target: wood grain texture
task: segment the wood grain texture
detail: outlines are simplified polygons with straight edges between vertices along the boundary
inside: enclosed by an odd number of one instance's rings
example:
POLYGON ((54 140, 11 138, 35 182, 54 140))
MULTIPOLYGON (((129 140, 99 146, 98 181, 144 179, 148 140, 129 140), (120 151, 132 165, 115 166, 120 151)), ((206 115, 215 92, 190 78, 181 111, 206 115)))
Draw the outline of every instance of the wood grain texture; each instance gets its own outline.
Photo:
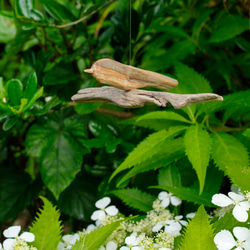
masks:
POLYGON ((98 88, 88 88, 77 91, 79 92, 71 98, 74 102, 82 103, 91 102, 97 102, 114 104, 122 107, 133 108, 141 107, 145 105, 149 105, 154 104, 161 107, 166 107, 169 103, 176 109, 180 109, 193 104, 205 102, 218 101, 222 101, 223 97, 216 94, 211 93, 191 94, 176 94, 164 92, 143 90, 135 89, 129 91, 116 88, 112 87, 105 86, 98 88))

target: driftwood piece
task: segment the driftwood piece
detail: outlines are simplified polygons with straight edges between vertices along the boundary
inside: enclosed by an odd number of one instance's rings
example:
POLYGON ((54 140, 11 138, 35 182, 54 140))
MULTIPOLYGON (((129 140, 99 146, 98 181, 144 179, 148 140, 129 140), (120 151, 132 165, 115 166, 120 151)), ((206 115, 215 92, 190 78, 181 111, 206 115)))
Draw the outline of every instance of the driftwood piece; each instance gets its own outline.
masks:
POLYGON ((211 93, 191 94, 175 94, 166 92, 154 91, 150 91, 138 89, 128 90, 124 90, 112 87, 105 86, 98 88, 88 88, 77 91, 79 92, 71 98, 74 102, 82 103, 89 102, 97 102, 108 103, 116 105, 123 107, 132 108, 141 107, 147 104, 155 104, 161 107, 166 107, 169 102, 175 109, 180 109, 193 104, 205 102, 218 101, 222 101, 223 97, 216 94, 211 93))

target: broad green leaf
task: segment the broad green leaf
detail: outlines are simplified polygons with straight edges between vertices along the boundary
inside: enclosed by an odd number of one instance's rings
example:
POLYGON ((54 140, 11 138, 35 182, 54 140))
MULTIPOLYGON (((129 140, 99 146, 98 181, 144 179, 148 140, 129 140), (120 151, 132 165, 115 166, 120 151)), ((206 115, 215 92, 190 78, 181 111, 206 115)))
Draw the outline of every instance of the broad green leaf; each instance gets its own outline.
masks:
POLYGON ((0 24, 1 22, 0 29, 0 43, 7 43, 11 42, 14 38, 16 33, 15 19, 14 18, 10 18, 0 15, 0 24))
POLYGON ((88 174, 86 172, 83 174, 78 174, 75 179, 60 195, 58 202, 58 208, 64 213, 68 215, 78 219, 88 221, 93 211, 96 210, 95 203, 98 196, 97 191, 99 183, 88 174))
POLYGON ((139 210, 143 212, 147 212, 151 210, 152 210, 152 205, 154 200, 156 200, 156 197, 152 195, 142 191, 136 188, 128 188, 124 189, 120 189, 111 191, 110 192, 119 198, 128 206, 139 210))
POLYGON ((169 166, 160 169, 158 175, 158 182, 160 186, 175 186, 180 187, 181 185, 181 177, 178 169, 174 164, 170 164, 169 166))
POLYGON ((199 180, 200 186, 200 193, 202 193, 204 187, 207 167, 209 163, 210 153, 211 144, 211 140, 209 135, 207 131, 203 128, 201 124, 195 124, 197 125, 193 125, 188 128, 184 137, 184 140, 186 151, 188 158, 196 172, 199 180))
POLYGON ((204 249, 215 250, 216 248, 215 244, 213 241, 213 230, 211 224, 210 224, 208 216, 203 206, 200 206, 194 217, 189 223, 186 229, 183 241, 180 249, 185 250, 204 249))
POLYGON ((15 106, 20 105, 21 99, 23 95, 23 86, 21 82, 17 79, 13 79, 7 82, 6 92, 7 90, 8 103, 13 106, 15 106))
POLYGON ((33 183, 28 173, 27 174, 22 171, 18 171, 15 167, 15 169, 7 165, 5 167, 4 162, 1 163, 2 167, 0 169, 0 211, 0 222, 2 223, 12 218, 14 218, 32 203, 36 198, 41 190, 42 184, 38 177, 33 183))
POLYGON ((99 103, 76 103, 75 107, 74 105, 75 111, 79 114, 86 114, 91 113, 96 109, 98 108, 103 104, 99 103))
POLYGON ((9 116, 4 123, 2 128, 3 128, 4 131, 6 131, 10 129, 16 124, 18 120, 18 116, 9 116))
POLYGON ((35 72, 32 72, 29 76, 27 80, 27 82, 25 86, 24 97, 25 98, 27 98, 29 102, 31 100, 36 92, 37 88, 37 77, 35 72))
POLYGON ((23 110, 24 111, 28 109, 34 104, 36 100, 40 98, 43 94, 43 87, 42 87, 38 89, 34 94, 30 101, 25 106, 23 110))
MULTIPOLYGON (((246 149, 242 144, 241 142, 231 135, 224 133, 214 133, 212 136, 212 150, 211 155, 217 166, 222 170, 226 172, 227 169, 233 169, 233 167, 235 172, 241 168, 243 168, 250 166, 249 165, 248 153, 246 149)), ((229 170, 232 171, 234 170, 229 170)))
POLYGON ((21 101, 19 108, 18 113, 19 114, 24 111, 24 106, 27 104, 28 100, 24 98, 22 98, 21 101))
POLYGON ((154 188, 168 191, 172 193, 178 197, 182 200, 184 200, 198 204, 211 207, 215 207, 214 206, 211 202, 212 196, 215 194, 213 193, 209 193, 205 191, 200 195, 199 194, 199 190, 194 188, 190 188, 182 186, 183 187, 167 186, 152 186, 149 188, 154 188))
POLYGON ((173 120, 187 123, 191 123, 192 122, 186 119, 186 118, 181 115, 178 114, 174 112, 168 111, 154 111, 156 112, 151 112, 139 117, 136 121, 136 122, 144 120, 149 120, 153 119, 155 120, 159 119, 166 120, 173 120))
POLYGON ((57 249, 58 244, 61 238, 62 228, 61 223, 59 219, 60 215, 59 211, 44 197, 40 197, 43 201, 44 205, 42 209, 41 208, 35 220, 32 224, 32 225, 29 231, 35 235, 35 241, 31 243, 35 247, 40 250, 51 249, 57 249))
POLYGON ((138 174, 148 171, 157 169, 168 165, 176 161, 185 156, 184 145, 183 138, 176 138, 178 139, 170 140, 166 140, 164 144, 162 144, 161 149, 149 158, 145 157, 142 161, 134 166, 128 173, 124 175, 118 183, 117 186, 119 186, 128 179, 138 174))
POLYGON ((90 233, 86 234, 86 236, 78 241, 76 243, 74 246, 72 246, 71 250, 90 250, 99 249, 105 243, 107 239, 120 225, 122 221, 123 220, 117 220, 119 221, 115 221, 105 226, 100 227, 90 233))
POLYGON ((59 195, 74 179, 76 174, 80 171, 82 162, 82 157, 86 152, 84 147, 82 146, 81 139, 85 138, 84 126, 83 121, 80 117, 76 116, 68 118, 65 118, 63 111, 61 111, 53 114, 46 124, 35 124, 29 129, 25 143, 27 152, 31 156, 40 157, 40 164, 41 174, 44 182, 56 197, 58 199, 59 195))
POLYGON ((120 172, 133 166, 149 159, 159 151, 162 147, 166 140, 167 140, 171 138, 180 132, 178 129, 176 132, 174 128, 172 131, 169 131, 163 130, 153 133, 150 135, 139 144, 128 156, 124 161, 114 172, 111 177, 111 179, 120 172))
POLYGON ((225 17, 222 17, 218 23, 218 29, 214 31, 213 32, 211 37, 209 40, 210 43, 216 43, 224 41, 232 38, 236 36, 249 29, 249 22, 247 18, 244 18, 239 15, 233 15, 229 14, 225 17))

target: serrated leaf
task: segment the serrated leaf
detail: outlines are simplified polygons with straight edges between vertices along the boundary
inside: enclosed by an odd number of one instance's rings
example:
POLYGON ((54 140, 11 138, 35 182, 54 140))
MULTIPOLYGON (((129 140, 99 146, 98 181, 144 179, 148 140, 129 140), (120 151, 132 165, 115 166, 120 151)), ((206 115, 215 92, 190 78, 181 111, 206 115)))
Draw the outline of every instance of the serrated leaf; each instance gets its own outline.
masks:
POLYGON ((168 166, 159 170, 158 177, 158 182, 160 186, 175 186, 180 187, 181 185, 181 177, 178 168, 173 164, 172 164, 168 166))
POLYGON ((199 190, 194 188, 190 188, 182 186, 183 187, 167 186, 152 186, 149 188, 153 188, 160 189, 168 191, 172 193, 178 197, 182 200, 184 200, 198 204, 211 207, 215 207, 214 206, 211 202, 212 196, 214 195, 213 193, 209 193, 205 191, 200 195, 199 194, 199 190))
POLYGON ((32 72, 29 76, 27 80, 27 82, 25 86, 24 97, 25 98, 27 98, 29 102, 32 99, 37 89, 37 77, 35 72, 32 72))
POLYGON ((88 233, 85 237, 81 239, 73 246, 72 246, 71 250, 91 250, 98 249, 104 244, 107 239, 120 225, 122 221, 123 220, 119 220, 111 223, 105 226, 100 227, 90 233, 88 233))
POLYGON ((196 172, 199 180, 200 186, 200 193, 202 193, 204 187, 207 167, 209 163, 210 154, 211 140, 209 135, 207 131, 204 130, 201 124, 195 124, 197 125, 193 125, 188 128, 184 137, 184 140, 186 151, 188 158, 196 172))
POLYGON ((188 120, 184 117, 174 112, 168 111, 154 111, 156 112, 151 112, 139 117, 136 121, 137 122, 144 120, 149 120, 153 119, 155 120, 159 119, 166 120, 173 120, 188 123, 192 123, 192 122, 188 120))
POLYGON ((189 223, 186 229, 183 241, 180 249, 185 250, 192 250, 197 249, 195 250, 201 249, 199 250, 206 249, 213 250, 217 249, 213 241, 213 230, 208 218, 208 216, 203 206, 200 206, 194 217, 189 223))
POLYGON ((118 182, 117 186, 119 186, 128 179, 137 174, 152 170, 155 170, 161 167, 167 166, 169 164, 176 161, 185 156, 183 138, 179 138, 172 140, 168 140, 163 144, 162 145, 160 150, 150 158, 146 158, 145 156, 145 160, 142 160, 142 162, 135 165, 128 173, 124 175, 120 181, 118 182))
POLYGON ((5 132, 6 131, 10 129, 16 124, 18 120, 18 116, 9 116, 4 123, 2 128, 5 132))
POLYGON ((120 172, 133 166, 150 158, 159 151, 166 140, 170 139, 171 138, 175 135, 179 133, 179 130, 175 131, 175 129, 172 130, 167 132, 166 130, 161 130, 150 135, 144 140, 137 145, 137 147, 133 150, 119 167, 115 170, 110 179, 110 180, 116 175, 120 172))
POLYGON ((17 79, 13 79, 7 82, 6 92, 7 90, 8 103, 13 106, 17 106, 20 105, 21 99, 23 95, 23 86, 21 82, 17 79))
POLYGON ((244 18, 239 15, 233 15, 229 14, 225 17, 222 17, 218 23, 218 27, 219 26, 217 30, 213 31, 211 38, 209 40, 210 43, 216 43, 224 41, 232 38, 240 34, 246 30, 249 29, 249 23, 247 18, 244 18))
POLYGON ((59 194, 74 180, 76 173, 80 172, 82 161, 82 157, 86 152, 81 142, 81 139, 85 138, 84 122, 81 118, 77 116, 66 118, 63 111, 54 113, 46 124, 35 124, 29 129, 25 143, 28 154, 35 157, 40 157, 40 162, 41 174, 44 182, 56 197, 58 200, 59 194))
POLYGON ((212 138, 212 150, 211 155, 216 164, 219 168, 225 172, 226 172, 227 168, 229 169, 234 168, 236 172, 239 168, 244 167, 242 168, 249 166, 249 162, 248 155, 247 151, 241 142, 234 137, 228 134, 224 133, 213 133, 212 138))
POLYGON ((136 188, 125 188, 127 189, 122 189, 110 191, 110 192, 122 200, 126 205, 139 210, 143 212, 147 212, 151 210, 152 208, 153 201, 156 200, 156 197, 140 190, 136 188))
POLYGON ((61 238, 62 228, 61 223, 59 220, 60 214, 58 210, 44 197, 39 197, 43 200, 44 204, 43 208, 41 209, 40 210, 36 219, 32 224, 32 225, 29 231, 35 235, 35 241, 31 243, 33 244, 32 245, 40 250, 51 249, 57 249, 58 244, 61 238))

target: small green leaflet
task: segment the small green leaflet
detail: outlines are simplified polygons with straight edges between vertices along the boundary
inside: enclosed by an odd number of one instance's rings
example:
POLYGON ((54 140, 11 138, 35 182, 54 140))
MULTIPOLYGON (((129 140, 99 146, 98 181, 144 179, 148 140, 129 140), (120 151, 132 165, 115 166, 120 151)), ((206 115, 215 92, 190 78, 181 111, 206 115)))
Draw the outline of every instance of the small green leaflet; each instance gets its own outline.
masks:
POLYGON ((127 188, 125 189, 121 189, 110 191, 110 192, 119 198, 127 205, 131 207, 139 210, 143 212, 147 212, 151 210, 152 210, 152 205, 154 200, 156 200, 156 197, 152 195, 142 191, 136 188, 127 188))
POLYGON ((162 168, 160 169, 158 175, 158 182, 160 186, 174 186, 181 187, 181 178, 180 173, 178 169, 174 164, 171 164, 164 168, 162 168))
POLYGON ((207 131, 203 129, 202 125, 200 124, 195 124, 197 125, 193 125, 188 128, 184 137, 184 140, 186 151, 187 156, 196 172, 199 180, 200 186, 200 193, 202 193, 204 187, 207 167, 209 163, 210 155, 211 140, 209 135, 207 131))
POLYGON ((228 134, 224 133, 213 133, 212 138, 212 150, 211 155, 213 159, 217 165, 221 170, 226 171, 227 168, 235 168, 236 171, 238 171, 239 167, 247 167, 249 166, 249 162, 248 153, 246 149, 241 142, 234 137, 228 134))
POLYGON ((199 250, 197 249, 203 250, 207 249, 211 250, 215 250, 217 248, 216 247, 213 241, 213 230, 208 218, 208 216, 203 206, 200 206, 194 217, 189 223, 186 229, 184 237, 180 249, 185 250, 199 250))
POLYGON ((7 82, 6 88, 8 100, 8 103, 12 106, 16 106, 20 105, 21 99, 23 95, 23 86, 21 82, 17 79, 12 79, 7 82))
POLYGON ((119 220, 114 222, 113 222, 105 226, 100 227, 93 231, 89 233, 83 238, 82 237, 79 241, 78 240, 74 246, 72 246, 71 250, 96 250, 100 248, 105 243, 107 239, 120 225, 123 220, 119 220))
POLYGON ((58 210, 44 197, 39 197, 43 200, 44 204, 43 208, 40 211, 36 219, 33 223, 29 231, 35 235, 35 241, 31 244, 35 247, 40 250, 52 250, 57 249, 58 244, 61 238, 62 228, 61 223, 59 220, 60 214, 58 210))

